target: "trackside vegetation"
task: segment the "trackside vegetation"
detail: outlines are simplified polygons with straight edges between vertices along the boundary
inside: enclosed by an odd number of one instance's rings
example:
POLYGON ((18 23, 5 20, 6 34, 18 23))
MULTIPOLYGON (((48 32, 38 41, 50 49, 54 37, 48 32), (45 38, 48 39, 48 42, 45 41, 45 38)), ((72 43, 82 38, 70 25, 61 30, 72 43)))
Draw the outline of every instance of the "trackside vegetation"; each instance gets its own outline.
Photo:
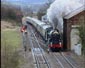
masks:
POLYGON ((82 51, 85 56, 85 23, 83 23, 79 25, 81 26, 78 28, 79 32, 80 41, 82 45, 82 51))
POLYGON ((18 50, 21 45, 21 38, 18 32, 14 30, 3 30, 5 31, 1 31, 1 68, 19 68, 20 63, 21 65, 22 59, 22 58, 19 54, 19 50, 18 50))

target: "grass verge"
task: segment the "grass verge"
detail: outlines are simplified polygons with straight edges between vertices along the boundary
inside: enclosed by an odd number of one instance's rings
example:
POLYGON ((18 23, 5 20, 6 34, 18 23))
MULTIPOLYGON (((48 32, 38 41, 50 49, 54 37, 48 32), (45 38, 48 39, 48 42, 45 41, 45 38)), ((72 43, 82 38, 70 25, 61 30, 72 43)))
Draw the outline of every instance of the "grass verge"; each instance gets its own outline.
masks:
POLYGON ((19 55, 18 50, 21 45, 21 38, 19 33, 17 32, 19 31, 13 30, 5 30, 7 31, 3 30, 5 31, 1 31, 1 68, 19 68, 19 65, 22 60, 21 61, 21 56, 19 55))

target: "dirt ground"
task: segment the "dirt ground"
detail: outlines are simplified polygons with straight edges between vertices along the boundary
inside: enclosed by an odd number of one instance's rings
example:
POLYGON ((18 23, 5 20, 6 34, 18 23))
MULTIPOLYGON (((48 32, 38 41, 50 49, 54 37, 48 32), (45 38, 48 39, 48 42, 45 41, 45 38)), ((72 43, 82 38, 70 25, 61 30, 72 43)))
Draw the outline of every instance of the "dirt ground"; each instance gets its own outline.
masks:
POLYGON ((8 28, 13 29, 15 26, 12 25, 12 23, 5 21, 1 21, 1 31, 3 29, 7 29, 8 28))

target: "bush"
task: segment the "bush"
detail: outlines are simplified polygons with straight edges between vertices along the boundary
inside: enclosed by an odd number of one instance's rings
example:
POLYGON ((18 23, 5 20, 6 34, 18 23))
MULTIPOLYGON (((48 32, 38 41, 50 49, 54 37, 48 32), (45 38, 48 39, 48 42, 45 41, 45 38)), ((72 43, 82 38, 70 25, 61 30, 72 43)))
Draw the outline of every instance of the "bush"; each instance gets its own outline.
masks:
POLYGON ((79 31, 79 36, 81 40, 80 39, 82 46, 83 51, 85 54, 85 23, 83 23, 83 25, 82 23, 78 29, 79 31))

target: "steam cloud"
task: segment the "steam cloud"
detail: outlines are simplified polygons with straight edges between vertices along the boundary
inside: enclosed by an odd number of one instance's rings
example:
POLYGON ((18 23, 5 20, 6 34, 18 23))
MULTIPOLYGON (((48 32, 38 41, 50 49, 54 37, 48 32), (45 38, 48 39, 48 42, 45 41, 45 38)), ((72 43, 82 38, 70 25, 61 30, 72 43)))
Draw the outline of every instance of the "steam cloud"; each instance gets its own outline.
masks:
POLYGON ((63 33, 63 17, 65 19, 69 19, 70 18, 74 15, 75 15, 84 10, 84 6, 85 0, 55 0, 50 6, 48 10, 47 11, 47 18, 52 26, 54 27, 52 28, 58 28, 61 33, 63 33), (70 15, 69 16, 69 14, 70 14, 70 15))

